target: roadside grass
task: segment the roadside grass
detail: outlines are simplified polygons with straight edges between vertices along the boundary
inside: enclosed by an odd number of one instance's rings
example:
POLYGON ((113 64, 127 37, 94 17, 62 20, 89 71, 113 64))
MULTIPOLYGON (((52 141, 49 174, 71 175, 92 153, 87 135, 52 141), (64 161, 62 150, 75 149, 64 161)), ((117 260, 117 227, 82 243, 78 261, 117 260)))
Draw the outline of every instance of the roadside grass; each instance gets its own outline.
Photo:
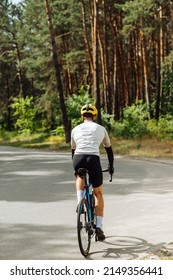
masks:
POLYGON ((49 136, 48 134, 44 133, 29 134, 27 133, 18 134, 14 133, 6 133, 6 135, 2 137, 1 135, 0 138, 0 145, 26 148, 42 149, 55 150, 68 150, 70 149, 69 145, 65 143, 65 138, 62 136, 49 136))
POLYGON ((115 154, 119 154, 134 157, 141 157, 158 158, 162 157, 163 158, 168 158, 172 159, 173 157, 173 141, 163 140, 159 140, 151 138, 135 139, 134 140, 128 139, 117 139, 113 138, 112 141, 112 145, 114 149, 115 154))
MULTIPOLYGON (((173 141, 163 140, 158 140, 153 138, 131 139, 119 139, 111 137, 112 146, 115 154, 117 155, 121 155, 133 157, 139 157, 162 158, 166 158, 173 159, 173 141)), ((45 133, 38 133, 30 135, 26 133, 18 134, 12 132, 10 133, 5 133, 4 135, 0 135, 0 145, 12 146, 16 147, 31 148, 48 150, 65 151, 70 152, 70 145, 65 142, 65 138, 62 136, 51 136, 45 133)), ((101 147, 101 152, 105 154, 105 149, 101 147)))

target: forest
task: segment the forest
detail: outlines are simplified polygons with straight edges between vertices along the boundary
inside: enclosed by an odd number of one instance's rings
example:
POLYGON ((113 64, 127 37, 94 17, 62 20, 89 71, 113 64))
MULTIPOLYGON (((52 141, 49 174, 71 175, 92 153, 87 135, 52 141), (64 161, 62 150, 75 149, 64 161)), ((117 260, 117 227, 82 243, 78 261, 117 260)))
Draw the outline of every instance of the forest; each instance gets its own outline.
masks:
POLYGON ((132 138, 145 136, 156 137, 173 140, 173 1, 169 0, 36 0, 23 0, 18 4, 14 4, 9 0, 0 0, 0 136, 7 131, 26 132, 32 133, 41 132, 52 133, 56 135, 64 135, 66 143, 70 142, 71 129, 80 122, 80 107, 86 103, 94 103, 98 109, 98 123, 105 125, 112 134, 117 137, 132 138))

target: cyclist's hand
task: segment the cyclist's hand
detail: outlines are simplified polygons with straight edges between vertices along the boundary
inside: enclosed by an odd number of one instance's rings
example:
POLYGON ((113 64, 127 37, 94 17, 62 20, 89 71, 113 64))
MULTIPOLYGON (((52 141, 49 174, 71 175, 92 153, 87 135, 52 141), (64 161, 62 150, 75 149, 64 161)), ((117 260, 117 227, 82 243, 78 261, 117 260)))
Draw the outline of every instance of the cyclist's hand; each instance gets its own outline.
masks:
POLYGON ((112 176, 114 173, 114 167, 109 165, 108 166, 109 172, 112 176))
POLYGON ((110 168, 109 172, 112 176, 114 173, 114 167, 113 167, 111 168, 110 168))

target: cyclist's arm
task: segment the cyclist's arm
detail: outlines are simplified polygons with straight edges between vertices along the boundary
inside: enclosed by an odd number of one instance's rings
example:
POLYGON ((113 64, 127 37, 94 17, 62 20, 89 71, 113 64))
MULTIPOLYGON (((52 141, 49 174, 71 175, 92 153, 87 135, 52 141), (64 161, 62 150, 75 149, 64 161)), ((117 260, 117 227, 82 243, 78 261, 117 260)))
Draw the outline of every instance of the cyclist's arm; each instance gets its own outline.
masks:
POLYGON ((108 133, 106 129, 104 129, 105 131, 105 136, 102 143, 107 153, 109 164, 110 175, 111 174, 115 173, 114 172, 114 156, 113 151, 111 145, 110 139, 108 133))
POLYGON ((75 149, 71 149, 72 155, 72 160, 75 152, 75 149))
POLYGON ((113 151, 111 146, 107 147, 105 147, 105 149, 107 153, 109 164, 110 173, 113 174, 114 172, 114 156, 113 151))
POLYGON ((75 130, 72 130, 71 137, 71 145, 72 159, 73 159, 74 154, 76 147, 76 143, 75 143, 73 135, 74 131, 75 130))

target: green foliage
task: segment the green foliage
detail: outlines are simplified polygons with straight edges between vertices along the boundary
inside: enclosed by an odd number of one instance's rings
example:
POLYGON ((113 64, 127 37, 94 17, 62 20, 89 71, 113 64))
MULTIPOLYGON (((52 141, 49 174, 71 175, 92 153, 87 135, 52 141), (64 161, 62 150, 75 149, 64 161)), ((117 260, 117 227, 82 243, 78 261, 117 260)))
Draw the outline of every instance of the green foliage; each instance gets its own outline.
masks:
POLYGON ((124 117, 122 121, 116 122, 112 122, 112 131, 115 136, 119 138, 133 138, 131 139, 140 138, 146 136, 157 138, 158 140, 165 139, 169 140, 173 140, 173 118, 172 114, 170 114, 162 115, 158 121, 154 119, 150 120, 147 119, 148 114, 147 109, 147 105, 142 103, 143 102, 139 102, 135 104, 134 104, 130 107, 124 109, 124 117))
POLYGON ((56 135, 60 136, 64 136, 65 134, 64 127, 62 126, 58 126, 57 128, 51 131, 51 135, 53 135, 58 136, 56 135))
POLYGON ((13 103, 11 106, 14 110, 13 116, 16 118, 15 127, 16 128, 23 132, 28 132, 33 133, 38 127, 38 122, 36 122, 35 117, 36 117, 37 109, 35 106, 34 99, 32 96, 30 97, 27 96, 24 100, 24 98, 15 98, 13 99, 13 103))
POLYGON ((111 129, 112 124, 113 122, 113 118, 114 116, 109 114, 105 112, 103 108, 101 108, 101 114, 102 124, 106 129, 110 131, 111 129))
POLYGON ((33 97, 19 98, 15 98, 14 97, 12 106, 11 106, 14 110, 13 116, 15 124, 15 128, 21 130, 19 131, 24 131, 35 132, 35 130, 44 132, 47 132, 54 129, 58 126, 62 126, 62 117, 60 111, 60 107, 58 95, 54 92, 46 92, 45 94, 35 100, 34 99, 33 97))
POLYGON ((139 121, 137 120, 142 121, 147 120, 148 116, 147 107, 146 103, 143 103, 143 101, 137 101, 136 103, 129 107, 124 109, 124 119, 130 121, 128 122, 139 121))
POLYGON ((158 134, 159 138, 164 139, 173 140, 173 116, 168 114, 166 116, 162 116, 159 120, 158 125, 158 134))
POLYGON ((76 72, 78 68, 80 63, 82 62, 80 61, 85 61, 85 56, 86 54, 84 50, 80 51, 70 51, 66 54, 63 56, 64 66, 63 64, 64 69, 66 69, 70 70, 71 73, 75 73, 75 70, 76 72))
POLYGON ((114 135, 118 137, 131 138, 138 138, 142 137, 147 134, 147 117, 148 115, 147 108, 146 104, 143 104, 140 100, 138 103, 134 104, 130 107, 124 109, 124 117, 123 121, 113 123, 113 131, 114 135))
POLYGON ((124 22, 123 31, 123 35, 128 34, 131 30, 135 29, 135 25, 141 26, 140 22, 142 17, 143 21, 143 25, 145 21, 145 25, 143 27, 143 29, 146 35, 148 35, 152 33, 154 29, 149 24, 152 20, 154 12, 155 11, 159 8, 160 4, 156 2, 158 1, 156 0, 136 0, 132 1, 125 1, 125 3, 121 5, 122 10, 124 13, 123 24, 124 22))
POLYGON ((172 140, 173 140, 173 116, 169 114, 160 117, 159 121, 154 120, 154 119, 149 121, 147 125, 147 126, 149 133, 150 136, 155 137, 159 140, 163 139, 172 140))
POLYGON ((56 92, 47 92, 41 96, 38 100, 37 109, 38 107, 38 116, 41 121, 42 125, 42 130, 47 131, 51 130, 49 129, 54 129, 62 124, 62 117, 60 108, 60 104, 58 96, 56 92))
POLYGON ((89 95, 89 86, 86 87, 86 89, 83 85, 80 90, 77 94, 73 94, 69 99, 68 97, 66 104, 67 102, 67 107, 69 119, 71 120, 72 127, 73 127, 82 122, 81 117, 81 107, 86 104, 90 104, 89 103, 93 104, 95 103, 93 98, 89 95))
POLYGON ((0 141, 1 143, 1 139, 7 141, 8 139, 7 133, 0 125, 0 141))

